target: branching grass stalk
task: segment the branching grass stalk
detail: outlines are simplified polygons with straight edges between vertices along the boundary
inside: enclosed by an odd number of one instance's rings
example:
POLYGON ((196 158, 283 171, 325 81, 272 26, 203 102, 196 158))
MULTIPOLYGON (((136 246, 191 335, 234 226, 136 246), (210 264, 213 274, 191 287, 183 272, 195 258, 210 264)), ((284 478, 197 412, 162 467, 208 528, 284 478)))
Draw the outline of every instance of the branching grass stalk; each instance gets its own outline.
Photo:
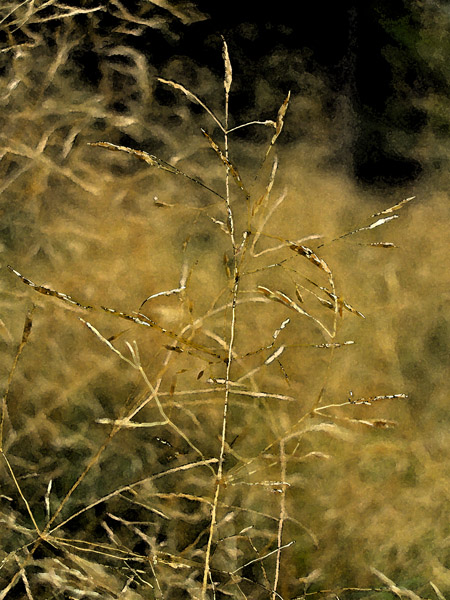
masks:
MULTIPOLYGON (((236 324, 236 305, 239 287, 239 277, 237 247, 236 245, 233 213, 230 203, 229 174, 229 169, 227 166, 226 175, 226 206, 230 238, 233 252, 233 281, 231 315, 230 334, 225 382, 225 395, 224 399, 220 451, 215 488, 208 539, 206 549, 202 588, 202 600, 206 599, 210 568, 211 548, 216 524, 219 499, 222 482, 225 453, 228 410, 229 404, 231 371, 236 324)), ((225 155, 228 161, 228 136, 227 131, 228 125, 229 93, 232 80, 232 71, 226 42, 223 38, 223 54, 225 66, 225 76, 224 80, 225 94, 225 131, 224 135, 225 155)))
MULTIPOLYGON (((75 471, 67 471, 68 480, 52 514, 52 482, 59 476, 52 473, 40 512, 26 496, 7 450, 8 438, 8 397, 15 370, 31 329, 31 313, 27 316, 23 334, 7 381, 1 409, 0 446, 14 490, 27 509, 22 511, 27 527, 16 528, 30 543, 18 545, 1 563, 17 561, 18 570, 0 594, 2 600, 21 579, 29 597, 37 576, 30 570, 37 550, 59 549, 69 561, 93 561, 99 573, 114 561, 121 563, 112 577, 122 584, 122 596, 143 572, 141 584, 152 589, 152 597, 162 598, 182 589, 198 600, 214 600, 222 594, 247 596, 243 582, 262 589, 270 600, 298 593, 295 579, 284 566, 284 552, 296 539, 286 540, 288 523, 296 527, 293 536, 307 534, 316 548, 319 538, 288 511, 287 487, 294 489, 300 473, 291 474, 290 466, 314 458, 331 458, 324 452, 310 451, 302 436, 318 431, 345 438, 343 425, 356 423, 372 427, 390 427, 392 421, 355 419, 341 415, 344 405, 369 405, 381 399, 405 398, 407 394, 354 396, 332 398, 330 381, 336 348, 355 343, 337 339, 338 322, 345 310, 365 318, 339 295, 333 271, 315 249, 303 244, 324 236, 294 230, 291 240, 278 233, 274 224, 271 233, 264 233, 270 219, 288 196, 285 189, 277 199, 270 198, 279 164, 273 149, 282 129, 291 94, 286 96, 275 121, 254 121, 229 128, 229 106, 232 71, 227 45, 223 39, 225 101, 223 122, 199 97, 180 84, 159 78, 203 108, 223 135, 223 151, 206 131, 202 131, 225 169, 225 191, 218 191, 153 154, 107 142, 93 142, 91 146, 124 152, 187 183, 202 187, 202 197, 184 209, 197 213, 182 247, 184 258, 179 281, 155 289, 146 289, 132 301, 138 312, 81 304, 69 295, 31 281, 10 266, 12 273, 39 294, 50 296, 73 311, 123 322, 147 336, 143 343, 125 341, 126 351, 121 350, 123 330, 106 337, 87 320, 79 319, 108 349, 134 370, 139 387, 119 410, 98 413, 103 397, 86 413, 93 423, 108 427, 102 440, 75 471), (263 193, 250 195, 230 156, 230 134, 251 124, 275 128, 262 162, 269 171, 268 156, 272 152, 273 162, 263 193), (69 501, 97 464, 115 436, 125 428, 130 448, 121 445, 119 466, 129 459, 136 476, 112 484, 106 479, 116 472, 104 471, 80 504, 69 513, 69 501), (197 235, 200 216, 219 234, 208 239, 220 245, 225 234, 224 270, 215 277, 210 262, 188 262, 187 241, 197 235), (296 372, 294 348, 317 348, 311 361, 313 370, 320 361, 320 380, 312 379, 313 391, 303 385, 302 371, 296 372), (102 538, 81 539, 92 534, 90 527, 69 539, 79 516, 100 527, 102 538), (197 275, 214 277, 210 295, 201 287, 201 302, 197 301, 194 284, 197 275), (202 418, 217 419, 218 444, 203 424, 202 418), (143 364, 138 350, 152 343, 151 359, 143 364), (270 264, 255 260, 274 251, 281 255, 270 264), (259 511, 267 492, 278 500, 259 511), (221 202, 202 204, 205 190, 221 202), (126 520, 123 506, 137 512, 136 520, 126 520), (135 553, 135 537, 149 548, 135 553), (190 522, 197 524, 192 537, 184 536, 190 522), (256 565, 251 579, 244 576, 243 569, 256 565), (191 569, 186 581, 175 571, 191 569), (146 565, 138 574, 133 561, 146 565), (301 267, 314 268, 312 279, 301 267), (95 522, 94 514, 104 514, 102 523, 95 522), (235 201, 231 180, 239 187, 235 201), (258 335, 239 337, 255 328, 258 335), (314 326, 314 338, 303 339, 314 326), (243 192, 247 206, 238 200, 243 192), (183 310, 173 309, 179 300, 183 310), (147 440, 141 445, 140 432, 147 440), (262 424, 254 434, 254 424, 262 424)), ((78 170, 59 166, 44 153, 59 129, 53 124, 29 147, 13 140, 4 150, 55 172, 95 195, 100 188, 73 174, 78 170)), ((42 89, 47 88, 72 45, 68 31, 42 89)), ((330 244, 388 223, 398 215, 383 218, 324 242, 330 244)), ((170 231, 163 231, 163 241, 153 238, 166 260, 175 221, 169 221, 170 231)), ((181 206, 182 202, 168 203, 155 199, 154 216, 181 206)), ((76 127, 63 144, 64 158, 73 147, 76 127)), ((405 592, 374 569, 392 593, 405 592)), ((389 214, 409 202, 410 198, 371 217, 389 214)), ((6 187, 25 172, 20 169, 7 178, 6 187)), ((67 402, 79 384, 71 386, 62 399, 67 402)), ((393 243, 379 242, 371 244, 391 248, 393 243)), ((49 583, 65 593, 59 581, 49 583)), ((133 214, 133 223, 142 221, 141 216, 133 214)), ((85 365, 91 357, 80 357, 85 365)), ((43 418, 53 419, 50 410, 43 418)), ((143 181, 141 174, 132 181, 143 181)))

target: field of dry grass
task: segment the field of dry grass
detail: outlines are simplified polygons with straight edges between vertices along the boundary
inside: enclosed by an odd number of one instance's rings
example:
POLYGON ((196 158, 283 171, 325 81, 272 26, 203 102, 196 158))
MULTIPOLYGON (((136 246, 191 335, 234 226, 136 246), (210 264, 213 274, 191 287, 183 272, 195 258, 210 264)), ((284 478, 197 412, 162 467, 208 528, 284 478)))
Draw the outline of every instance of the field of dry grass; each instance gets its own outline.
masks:
POLYGON ((231 62, 224 44, 224 82, 199 66, 186 71, 176 60, 159 75, 144 56, 124 45, 99 50, 101 82, 95 89, 78 74, 72 54, 84 39, 71 18, 61 18, 49 39, 21 25, 29 40, 2 53, 1 208, 0 340, 2 355, 0 598, 222 599, 227 598, 442 598, 450 591, 447 374, 449 355, 447 225, 449 214, 445 176, 428 177, 409 188, 364 193, 348 177, 317 167, 326 149, 327 132, 317 127, 308 142, 280 145, 285 119, 301 119, 301 109, 320 118, 320 106, 311 98, 281 98, 272 122, 248 126, 266 130, 266 143, 254 143, 229 130, 226 97, 233 92, 231 62), (172 95, 170 105, 158 104, 155 91, 162 87, 172 95))

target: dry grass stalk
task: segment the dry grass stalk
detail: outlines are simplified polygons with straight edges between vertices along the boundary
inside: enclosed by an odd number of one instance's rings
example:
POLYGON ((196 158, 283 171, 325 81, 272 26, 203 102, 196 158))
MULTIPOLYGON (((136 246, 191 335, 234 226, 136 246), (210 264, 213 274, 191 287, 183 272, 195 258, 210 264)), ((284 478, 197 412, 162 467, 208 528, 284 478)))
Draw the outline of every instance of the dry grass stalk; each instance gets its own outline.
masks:
POLYGON ((206 600, 210 571, 211 550, 217 519, 217 513, 222 482, 226 443, 228 409, 230 396, 230 376, 233 357, 234 340, 236 331, 236 305, 239 287, 239 278, 238 249, 236 244, 235 233, 234 217, 230 202, 229 175, 230 169, 228 165, 228 135, 226 131, 228 127, 228 113, 229 91, 232 79, 231 65, 229 62, 228 51, 225 40, 223 40, 223 52, 225 60, 225 131, 224 136, 226 167, 226 195, 225 199, 230 239, 233 255, 233 282, 232 297, 231 318, 228 347, 228 354, 226 370, 225 394, 224 399, 221 438, 221 442, 215 488, 208 539, 205 554, 205 562, 202 586, 202 600, 206 600))
MULTIPOLYGON (((35 283, 11 267, 12 273, 36 293, 55 298, 64 308, 86 312, 91 320, 79 319, 105 349, 136 373, 142 392, 112 416, 95 418, 96 423, 110 428, 77 477, 55 501, 53 479, 49 479, 43 499, 45 522, 42 526, 12 464, 4 453, 4 428, 9 390, 16 367, 31 330, 31 314, 26 321, 23 336, 9 375, 2 406, 1 449, 10 475, 32 525, 26 547, 28 554, 0 595, 3 599, 20 579, 28 595, 33 591, 26 571, 43 541, 71 555, 71 560, 97 576, 103 567, 100 561, 95 568, 81 555, 122 563, 128 567, 125 593, 138 579, 160 597, 177 589, 181 578, 173 574, 182 569, 191 575, 183 579, 186 593, 203 600, 222 593, 246 595, 246 585, 275 600, 284 586, 284 557, 291 558, 295 539, 287 541, 293 524, 306 533, 317 547, 317 535, 290 514, 291 465, 317 458, 327 459, 331 455, 316 451, 297 453, 304 438, 319 432, 342 440, 351 439, 353 425, 382 429, 395 425, 388 419, 356 419, 338 413, 354 404, 367 406, 384 399, 406 399, 406 394, 363 396, 325 404, 335 349, 353 345, 353 340, 337 341, 338 323, 345 309, 351 316, 364 316, 338 294, 330 260, 321 257, 313 244, 320 236, 313 234, 295 241, 262 232, 272 216, 288 195, 286 191, 272 203, 271 196, 278 165, 275 157, 265 190, 244 208, 231 197, 230 175, 249 201, 251 196, 229 156, 229 133, 254 123, 276 127, 263 162, 272 150, 282 130, 290 97, 289 93, 278 111, 277 121, 256 121, 228 130, 229 95, 232 87, 232 68, 227 46, 223 39, 225 113, 223 124, 195 93, 169 80, 159 79, 202 107, 220 128, 224 136, 223 149, 204 133, 225 168, 225 196, 169 163, 143 151, 106 142, 93 142, 91 146, 124 152, 162 171, 180 175, 220 198, 224 220, 208 217, 228 235, 224 264, 227 281, 199 317, 189 299, 191 280, 195 273, 184 261, 178 283, 161 286, 162 291, 146 295, 137 312, 125 311, 80 302, 69 295, 35 283), (155 438, 180 464, 162 469, 89 498, 80 506, 71 504, 78 489, 101 463, 119 432, 127 434, 156 428, 172 435, 179 447, 160 437, 155 438), (164 522, 176 523, 184 514, 176 503, 193 502, 202 507, 191 519, 200 528, 179 553, 160 549, 155 536, 144 532, 139 525, 111 508, 106 516, 145 543, 146 551, 137 551, 120 543, 120 532, 105 520, 102 525, 106 541, 84 539, 64 533, 65 527, 113 500, 149 511, 164 522), (305 404, 296 387, 285 394, 274 385, 291 386, 290 367, 283 365, 291 348, 310 347, 325 355, 325 374, 319 392, 305 404), (90 321, 101 317, 125 321, 138 332, 145 331, 163 340, 149 365, 142 362, 138 341, 125 342, 126 351, 121 349, 123 331, 106 334, 90 321), (255 310, 274 305, 273 310, 283 311, 261 327, 260 337, 240 339, 240 328, 245 331, 238 309, 248 306, 255 310), (190 315, 183 325, 168 327, 153 319, 153 306, 160 302, 180 302, 190 315), (292 343, 295 313, 301 317, 300 322, 312 323, 328 336, 325 343, 292 343), (245 419, 251 410, 265 411, 263 443, 240 445, 240 439, 248 435, 245 419), (239 488, 249 490, 249 497, 276 498, 276 516, 270 508, 258 509, 230 500, 239 488), (171 477, 186 478, 187 491, 161 491, 151 486, 171 477), (220 423, 217 431, 210 432, 193 406, 208 407, 220 423), (314 317, 308 305, 310 299, 333 311, 332 324, 325 325, 327 317, 314 317), (255 261, 266 253, 278 251, 281 257, 278 262, 263 266, 255 261), (280 274, 280 286, 258 283, 269 270, 280 274), (265 237, 277 240, 276 246, 256 252, 256 243, 265 237), (257 535, 253 530, 257 525, 238 526, 242 514, 262 524, 257 535), (318 278, 327 278, 326 286, 303 275, 303 268, 311 268, 318 278), (169 501, 162 509, 147 503, 147 499, 169 501), (244 422, 242 428, 232 429, 234 414, 244 422), (318 293, 298 283, 299 276, 307 280, 318 293), (260 569, 254 579, 243 575, 254 567, 260 569), (235 530, 224 536, 230 523, 235 530), (280 291, 290 285, 293 293, 280 291), (142 312, 145 304, 152 318, 142 312), (238 544, 246 543, 246 553, 238 544), (218 409, 217 396, 223 399, 218 409), (286 318, 288 308, 293 318, 286 318)), ((393 214, 334 239, 339 239, 383 225, 398 216, 393 214)), ((36 153, 26 150, 25 157, 40 160, 50 137, 51 133, 41 138, 36 153)), ((392 592, 415 600, 419 597, 382 578, 392 592)), ((394 213, 413 198, 409 198, 372 217, 394 213)), ((304 588, 318 581, 318 570, 303 579, 304 588)), ((73 132, 66 140, 66 150, 72 147, 73 132)), ((114 4, 127 16, 120 2, 114 4)), ((390 242, 374 243, 391 248, 390 242)), ((60 58, 49 81, 59 68, 60 58)))

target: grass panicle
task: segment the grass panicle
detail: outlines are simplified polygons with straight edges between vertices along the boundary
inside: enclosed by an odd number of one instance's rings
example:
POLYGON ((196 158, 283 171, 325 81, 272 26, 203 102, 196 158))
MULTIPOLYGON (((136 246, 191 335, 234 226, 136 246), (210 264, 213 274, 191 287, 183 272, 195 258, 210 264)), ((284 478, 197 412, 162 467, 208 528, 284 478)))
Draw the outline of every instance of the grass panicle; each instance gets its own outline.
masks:
MULTIPOLYGON (((175 152, 167 161, 146 151, 119 144, 118 129, 109 141, 90 141, 81 148, 74 142, 84 126, 80 120, 69 133, 62 117, 58 141, 53 140, 58 128, 42 133, 39 140, 5 142, 2 155, 22 162, 6 169, 3 192, 39 165, 34 184, 45 188, 51 174, 101 203, 106 229, 93 216, 97 207, 84 203, 85 220, 74 221, 71 252, 84 257, 80 271, 69 274, 55 235, 33 251, 23 270, 19 259, 6 271, 16 295, 37 306, 28 312, 3 393, 0 438, 7 483, 2 498, 12 506, 3 520, 7 534, 0 575, 4 579, 0 600, 18 590, 33 599, 41 588, 48 597, 162 598, 188 597, 200 600, 225 598, 278 599, 317 597, 368 598, 394 596, 417 600, 429 591, 414 592, 371 567, 364 580, 376 578, 377 587, 326 586, 323 532, 313 523, 307 506, 318 505, 324 529, 334 520, 334 510, 317 490, 326 484, 319 471, 334 460, 342 444, 358 449, 364 437, 373 435, 374 450, 361 450, 361 477, 374 495, 394 450, 390 431, 397 426, 399 406, 408 406, 409 394, 375 373, 373 383, 362 380, 356 351, 368 352, 368 341, 359 346, 358 333, 372 321, 363 294, 356 298, 340 267, 357 268, 357 259, 338 261, 339 252, 348 245, 378 256, 378 248, 397 248, 397 244, 364 238, 380 226, 391 227, 414 196, 372 214, 368 225, 351 224, 328 236, 308 228, 299 218, 279 217, 292 206, 293 191, 277 184, 283 162, 275 153, 292 100, 288 91, 273 120, 254 120, 230 128, 230 98, 233 92, 233 67, 226 41, 222 38, 224 104, 222 116, 186 86, 164 77, 155 80, 201 109, 214 130, 210 134, 202 123, 198 152, 209 164, 200 177, 198 164, 175 152), (127 252, 117 276, 108 274, 109 254, 100 270, 79 248, 77 234, 99 254, 107 231, 127 252), (238 165, 240 129, 249 126, 270 127, 265 148, 254 146, 256 173, 238 165), (65 292, 34 281, 46 281, 46 264, 38 259, 43 253, 53 261, 65 292), (43 387, 28 407, 24 388, 33 377, 43 387), (69 159, 73 152, 90 153, 82 168, 72 167, 69 159), (124 213, 123 222, 112 223, 106 214, 115 207, 124 213), (49 359, 32 365, 30 355, 45 348, 49 359), (114 168, 121 172, 125 185, 115 190, 114 168), (55 355, 62 357, 54 386, 52 367, 55 355), (71 362, 77 375, 62 390, 71 362), (149 230, 153 234, 134 252, 134 243, 149 230), (373 472, 365 462, 380 464, 373 472), (335 383, 339 373, 346 388, 335 383)), ((50 0, 51 13, 40 14, 39 2, 13 6, 2 18, 15 27, 106 9, 76 9, 50 0)), ((345 465, 341 465, 343 474, 328 495, 343 503, 359 489, 345 480, 345 465)), ((134 73, 140 85, 148 80, 142 61, 117 48, 117 54, 138 61, 126 74, 134 73)), ((114 115, 120 126, 140 134, 132 117, 114 115)), ((47 76, 46 91, 62 64, 63 51, 47 76)), ((119 2, 112 2, 125 22, 132 14, 119 2)), ((145 28, 156 24, 143 17, 134 23, 145 28)), ((436 584, 428 584, 439 600, 445 598, 436 584)), ((189 18, 171 7, 176 18, 189 18)), ((86 110, 101 111, 94 101, 86 110)), ((110 122, 106 107, 100 119, 110 122)), ((404 478, 416 476, 404 468, 404 478)))

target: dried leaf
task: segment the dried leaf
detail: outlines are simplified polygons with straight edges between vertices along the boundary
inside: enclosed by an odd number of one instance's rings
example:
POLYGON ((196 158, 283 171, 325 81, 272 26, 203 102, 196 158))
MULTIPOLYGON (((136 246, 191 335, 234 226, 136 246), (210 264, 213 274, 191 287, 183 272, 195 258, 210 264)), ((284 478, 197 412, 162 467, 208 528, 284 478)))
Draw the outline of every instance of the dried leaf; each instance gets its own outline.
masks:
POLYGON ((158 207, 174 207, 174 205, 159 200, 157 196, 156 195, 153 199, 154 205, 158 207))
POLYGON ((33 309, 29 310, 28 309, 26 316, 22 335, 21 346, 22 346, 26 344, 30 335, 32 327, 32 319, 33 309))
POLYGON ((256 290, 262 293, 272 300, 276 301, 304 315, 311 316, 301 308, 292 300, 285 294, 279 290, 275 291, 275 292, 264 286, 258 286, 256 290))
POLYGON ((228 279, 231 278, 231 271, 229 265, 229 258, 227 254, 228 253, 224 253, 223 263, 224 265, 226 274, 228 279))
POLYGON ((130 330, 128 329, 124 330, 123 330, 116 334, 114 334, 108 337, 108 341, 112 343, 114 341, 115 341, 120 338, 123 334, 128 332, 130 330))
POLYGON ((398 218, 398 215, 395 215, 391 216, 380 219, 363 229, 367 229, 370 230, 380 226, 394 219, 398 218))
POLYGON ((340 426, 333 423, 326 423, 322 423, 314 424, 306 427, 300 431, 290 435, 287 439, 290 437, 294 438, 309 432, 323 432, 328 434, 334 437, 339 438, 343 440, 351 440, 353 437, 352 433, 346 428, 340 426))
MULTIPOLYGON (((314 570, 305 577, 298 578, 297 581, 305 586, 305 590, 313 583, 315 582, 321 577, 322 573, 321 569, 318 569, 314 570)), ((328 455, 327 458, 329 458, 328 455)))
POLYGON ((166 291, 159 292, 147 297, 141 304, 139 308, 139 312, 142 309, 146 302, 147 302, 152 299, 163 296, 170 296, 175 294, 179 294, 185 290, 187 286, 183 285, 178 288, 175 288, 171 290, 164 290, 166 291))
POLYGON ((365 318, 365 316, 359 311, 354 308, 342 298, 340 296, 339 298, 333 293, 325 287, 319 286, 321 290, 322 290, 333 300, 338 303, 342 311, 342 308, 345 308, 346 310, 363 318, 365 318))
POLYGON ((278 112, 276 122, 276 132, 277 136, 281 133, 283 126, 284 122, 284 118, 286 114, 290 98, 290 96, 291 92, 289 91, 287 96, 283 102, 278 112))
POLYGON ((4 435, 3 437, 4 429, 4 425, 7 407, 7 404, 10 388, 18 362, 24 348, 30 336, 32 325, 32 317, 34 310, 34 305, 32 309, 28 310, 26 316, 21 341, 19 345, 7 379, 6 386, 2 399, 1 415, 0 420, 0 451, 4 450, 3 449, 4 435))
POLYGON ((318 451, 312 451, 308 453, 300 457, 299 456, 300 460, 305 460, 309 458, 314 458, 328 460, 332 458, 332 456, 328 454, 318 451))
POLYGON ((243 386, 244 384, 232 381, 227 381, 227 379, 225 378, 216 378, 212 377, 207 380, 207 383, 221 385, 238 386, 243 386))
MULTIPOLYGON (((308 282, 317 288, 321 290, 327 294, 329 298, 339 305, 339 310, 342 317, 342 309, 345 308, 346 310, 363 318, 366 318, 361 312, 357 310, 353 307, 341 297, 339 297, 327 288, 318 284, 309 278, 305 277, 308 282)), ((336 305, 322 298, 316 294, 311 290, 307 290, 311 293, 325 306, 330 309, 334 310, 336 305)))
POLYGON ((322 305, 331 310, 333 310, 335 309, 335 305, 329 301, 325 299, 322 298, 313 292, 312 291, 313 294, 318 300, 322 305))
POLYGON ((162 8, 168 11, 182 22, 183 25, 189 25, 195 22, 202 21, 208 18, 205 14, 202 13, 194 3, 189 2, 183 3, 173 2, 170 0, 151 0, 153 4, 162 8))
POLYGON ((176 352, 177 353, 182 353, 183 351, 183 349, 178 346, 164 345, 166 346, 164 346, 167 350, 176 352))
POLYGON ((220 227, 220 228, 224 233, 229 234, 229 230, 226 224, 222 221, 210 216, 211 221, 220 227))

